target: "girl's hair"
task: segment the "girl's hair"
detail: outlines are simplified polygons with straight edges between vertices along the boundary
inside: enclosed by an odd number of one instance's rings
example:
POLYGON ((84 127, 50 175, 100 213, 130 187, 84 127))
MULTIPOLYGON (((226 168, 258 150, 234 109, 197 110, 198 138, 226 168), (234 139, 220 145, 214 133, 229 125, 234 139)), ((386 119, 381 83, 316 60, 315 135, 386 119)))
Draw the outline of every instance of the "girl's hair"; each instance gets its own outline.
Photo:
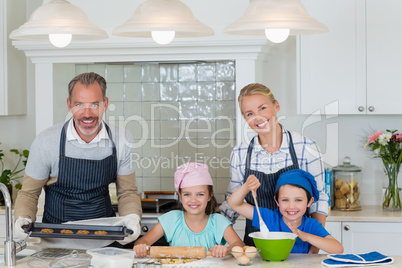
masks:
POLYGON ((239 95, 238 98, 238 103, 241 109, 241 103, 244 97, 258 94, 263 95, 267 97, 275 104, 277 101, 274 96, 272 92, 269 88, 262 84, 257 83, 253 83, 246 86, 241 90, 239 95))
MULTIPOLYGON (((302 189, 306 192, 307 198, 307 202, 309 202, 311 200, 312 196, 309 191, 299 185, 293 184, 286 184, 284 185, 289 185, 302 189)), ((275 194, 275 199, 278 200, 279 196, 279 192, 281 187, 280 187, 275 194)))
MULTIPOLYGON (((206 215, 208 215, 219 212, 218 211, 218 204, 214 195, 213 194, 213 186, 211 185, 207 185, 208 189, 208 193, 211 197, 211 199, 207 204, 205 211, 206 215)), ((182 202, 179 202, 179 209, 185 212, 182 202)), ((179 193, 181 194, 181 189, 179 189, 179 193)))

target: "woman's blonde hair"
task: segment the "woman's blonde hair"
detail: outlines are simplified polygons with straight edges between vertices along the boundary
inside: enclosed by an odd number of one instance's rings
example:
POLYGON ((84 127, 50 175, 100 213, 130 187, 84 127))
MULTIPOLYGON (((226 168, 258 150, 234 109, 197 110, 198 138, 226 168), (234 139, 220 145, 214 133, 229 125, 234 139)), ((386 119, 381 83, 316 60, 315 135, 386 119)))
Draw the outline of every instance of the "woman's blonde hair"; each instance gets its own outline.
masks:
POLYGON ((257 83, 253 83, 243 87, 243 88, 240 92, 239 96, 238 97, 238 103, 241 110, 241 103, 244 97, 259 94, 268 97, 272 102, 274 105, 277 101, 269 88, 262 84, 257 83))

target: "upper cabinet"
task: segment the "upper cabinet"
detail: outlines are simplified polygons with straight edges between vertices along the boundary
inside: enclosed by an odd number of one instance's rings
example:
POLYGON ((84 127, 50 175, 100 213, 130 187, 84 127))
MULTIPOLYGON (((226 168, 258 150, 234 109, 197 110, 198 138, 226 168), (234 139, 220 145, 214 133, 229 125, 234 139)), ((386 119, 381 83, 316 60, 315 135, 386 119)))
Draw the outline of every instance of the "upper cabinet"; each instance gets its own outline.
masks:
POLYGON ((12 46, 11 41, 8 37, 11 31, 17 28, 25 22, 25 0, 4 0, 0 2, 0 41, 1 45, 0 50, 0 116, 17 115, 26 114, 27 99, 26 94, 26 58, 23 52, 18 50, 12 46))
POLYGON ((402 0, 301 0, 311 16, 328 26, 330 32, 323 34, 301 36, 298 41, 298 112, 302 114, 311 114, 318 111, 329 114, 402 114, 402 106, 399 101, 402 97, 401 85, 399 78, 402 74, 402 16, 402 0))

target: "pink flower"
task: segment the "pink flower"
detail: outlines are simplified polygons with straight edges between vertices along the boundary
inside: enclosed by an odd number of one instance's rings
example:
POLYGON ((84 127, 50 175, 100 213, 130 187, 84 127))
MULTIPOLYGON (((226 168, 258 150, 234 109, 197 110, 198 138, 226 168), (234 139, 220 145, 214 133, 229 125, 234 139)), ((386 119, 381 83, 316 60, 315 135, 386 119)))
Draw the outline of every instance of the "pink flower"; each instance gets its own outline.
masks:
POLYGON ((383 131, 379 130, 381 131, 378 131, 374 133, 369 136, 368 141, 370 143, 375 143, 378 137, 383 134, 383 131))
POLYGON ((392 137, 391 141, 392 140, 398 143, 402 143, 402 134, 400 133, 395 133, 392 137))

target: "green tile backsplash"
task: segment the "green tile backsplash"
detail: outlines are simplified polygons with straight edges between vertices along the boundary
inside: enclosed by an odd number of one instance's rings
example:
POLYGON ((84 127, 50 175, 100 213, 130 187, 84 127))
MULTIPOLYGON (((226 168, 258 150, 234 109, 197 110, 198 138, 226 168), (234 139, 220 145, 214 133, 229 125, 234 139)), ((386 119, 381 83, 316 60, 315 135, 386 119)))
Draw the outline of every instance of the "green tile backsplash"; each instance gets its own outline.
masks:
POLYGON ((146 63, 76 64, 76 74, 88 71, 94 71, 104 76, 108 83, 107 95, 109 99, 109 107, 105 117, 105 121, 112 121, 118 118, 123 119, 126 127, 133 135, 137 143, 136 156, 132 159, 136 167, 137 183, 140 191, 153 190, 174 190, 173 175, 177 166, 189 161, 195 161, 207 164, 214 182, 214 189, 216 194, 224 194, 230 179, 229 168, 230 153, 236 142, 236 124, 235 111, 237 103, 235 89, 235 61, 213 61, 209 62, 179 63, 146 63))

